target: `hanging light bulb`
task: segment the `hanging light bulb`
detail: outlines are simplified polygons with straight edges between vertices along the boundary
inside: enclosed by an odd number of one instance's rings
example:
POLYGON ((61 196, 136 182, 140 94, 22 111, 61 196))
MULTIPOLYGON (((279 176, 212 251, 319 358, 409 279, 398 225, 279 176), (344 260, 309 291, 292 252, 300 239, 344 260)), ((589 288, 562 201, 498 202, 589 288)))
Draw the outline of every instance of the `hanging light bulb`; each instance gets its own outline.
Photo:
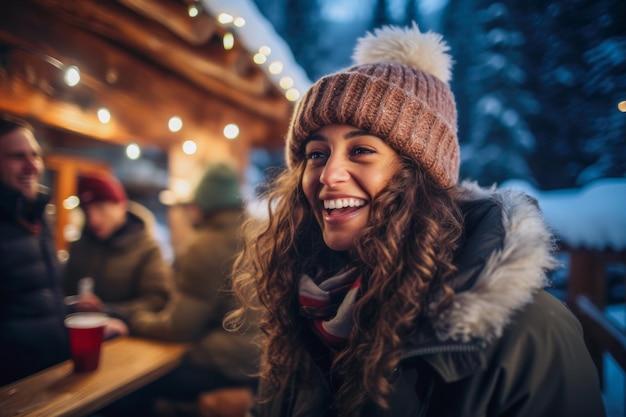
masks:
POLYGON ((298 100, 300 98, 300 94, 298 90, 295 88, 289 88, 285 93, 286 98, 290 101, 294 102, 298 100))
POLYGON ((183 124, 182 119, 178 116, 174 116, 169 119, 168 126, 170 131, 173 132, 177 132, 182 128, 183 124))
POLYGON ((280 87, 286 90, 294 86, 294 79, 288 76, 283 76, 279 81, 279 83, 280 87))
POLYGON ((223 46, 225 50, 231 50, 234 46, 234 37, 232 33, 228 32, 226 32, 223 37, 223 46))
POLYGON ((65 84, 71 87, 75 86, 76 85, 80 82, 80 72, 77 66, 68 66, 65 70, 64 77, 65 84))
POLYGON ((111 115, 108 109, 103 107, 103 108, 98 109, 97 114, 99 121, 104 124, 108 123, 111 119, 111 115))
POLYGON ((239 128, 237 124, 232 123, 225 126, 223 131, 224 135, 227 139, 235 139, 239 134, 239 128))
POLYGON ((201 12, 200 4, 197 2, 193 3, 191 3, 188 7, 188 15, 193 18, 197 17, 201 12))
POLYGON ((218 22, 224 25, 229 24, 233 22, 234 18, 233 16, 227 13, 220 13, 217 18, 218 22))
POLYGON ((253 57, 253 60, 255 63, 260 65, 265 63, 267 60, 267 56, 260 53, 256 53, 253 57))
POLYGON ((283 70, 283 63, 280 61, 275 61, 271 63, 268 69, 270 73, 276 75, 280 74, 283 70))
POLYGON ((184 153, 188 155, 193 155, 197 150, 197 145, 195 141, 191 140, 187 140, 183 143, 182 148, 184 153))
POLYGON ((141 151, 140 147, 136 144, 132 143, 134 144, 129 144, 126 149, 126 154, 129 159, 134 160, 138 159, 141 155, 141 151))

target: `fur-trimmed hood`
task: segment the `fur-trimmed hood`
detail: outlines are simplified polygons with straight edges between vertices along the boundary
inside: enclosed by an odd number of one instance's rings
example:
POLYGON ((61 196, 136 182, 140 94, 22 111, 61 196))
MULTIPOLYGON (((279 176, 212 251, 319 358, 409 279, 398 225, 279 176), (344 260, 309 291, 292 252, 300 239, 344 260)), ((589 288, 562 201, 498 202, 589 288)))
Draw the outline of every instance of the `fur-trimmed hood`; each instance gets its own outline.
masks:
POLYGON ((431 307, 431 324, 438 340, 467 343, 474 341, 489 342, 501 336, 503 331, 513 315, 531 302, 535 293, 548 285, 546 272, 559 266, 552 254, 555 246, 553 237, 541 216, 536 200, 518 191, 492 188, 482 188, 472 182, 463 182, 460 186, 462 191, 461 204, 465 214, 466 237, 462 248, 454 259, 459 273, 451 283, 456 293, 452 306, 435 316, 431 307))

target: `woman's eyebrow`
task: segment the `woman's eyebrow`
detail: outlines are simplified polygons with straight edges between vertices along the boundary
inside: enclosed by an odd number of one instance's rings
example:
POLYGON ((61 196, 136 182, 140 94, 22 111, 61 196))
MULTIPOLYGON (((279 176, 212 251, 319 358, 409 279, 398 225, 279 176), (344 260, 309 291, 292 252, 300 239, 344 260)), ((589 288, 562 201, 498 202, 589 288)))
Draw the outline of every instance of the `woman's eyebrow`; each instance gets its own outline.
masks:
POLYGON ((305 144, 311 141, 327 141, 327 138, 324 136, 320 134, 313 134, 307 138, 305 144))
MULTIPOLYGON (((358 130, 354 130, 350 131, 343 135, 344 140, 345 139, 350 139, 363 136, 376 136, 371 133, 366 131, 360 130, 356 129, 358 130)), ((327 141, 327 137, 323 135, 316 133, 310 136, 307 140, 307 142, 312 141, 327 141)))
POLYGON ((344 137, 346 139, 363 136, 376 136, 371 133, 366 131, 360 130, 354 130, 345 134, 344 137))

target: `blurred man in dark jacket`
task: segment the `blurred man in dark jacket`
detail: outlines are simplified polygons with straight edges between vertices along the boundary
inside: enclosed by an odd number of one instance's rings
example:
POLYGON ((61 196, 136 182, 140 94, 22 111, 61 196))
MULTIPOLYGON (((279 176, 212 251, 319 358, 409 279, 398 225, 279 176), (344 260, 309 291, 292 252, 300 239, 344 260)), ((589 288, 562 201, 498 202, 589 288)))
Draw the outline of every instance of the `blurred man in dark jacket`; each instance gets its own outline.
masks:
POLYGON ((23 120, 0 114, 0 386, 9 383, 69 358, 69 344, 64 324, 65 308, 61 286, 61 275, 52 236, 43 216, 45 207, 49 199, 46 188, 38 184, 44 169, 41 149, 34 136, 32 127, 23 120))
MULTIPOLYGON (((35 138, 32 126, 25 121, 6 114, 0 114, 0 385, 4 385, 56 364, 69 358, 69 338, 63 322, 68 309, 64 303, 61 268, 58 261, 53 237, 44 217, 44 210, 50 198, 47 188, 39 184, 44 168, 41 148, 35 138)), ((123 323, 118 320, 110 320, 104 335, 110 337, 124 333, 123 323)))

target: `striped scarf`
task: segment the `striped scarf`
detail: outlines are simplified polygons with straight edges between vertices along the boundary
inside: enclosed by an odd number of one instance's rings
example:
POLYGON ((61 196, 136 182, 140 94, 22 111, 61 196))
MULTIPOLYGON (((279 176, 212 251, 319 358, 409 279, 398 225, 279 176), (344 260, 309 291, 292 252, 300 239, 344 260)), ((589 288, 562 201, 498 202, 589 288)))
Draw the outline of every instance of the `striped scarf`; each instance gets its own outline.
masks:
POLYGON ((347 343, 352 326, 351 309, 358 296, 361 281, 361 277, 355 267, 347 269, 342 270, 336 275, 327 278, 323 270, 318 270, 315 279, 304 273, 300 278, 298 291, 299 295, 300 314, 309 321, 313 330, 327 347, 334 351, 339 351, 347 343))

